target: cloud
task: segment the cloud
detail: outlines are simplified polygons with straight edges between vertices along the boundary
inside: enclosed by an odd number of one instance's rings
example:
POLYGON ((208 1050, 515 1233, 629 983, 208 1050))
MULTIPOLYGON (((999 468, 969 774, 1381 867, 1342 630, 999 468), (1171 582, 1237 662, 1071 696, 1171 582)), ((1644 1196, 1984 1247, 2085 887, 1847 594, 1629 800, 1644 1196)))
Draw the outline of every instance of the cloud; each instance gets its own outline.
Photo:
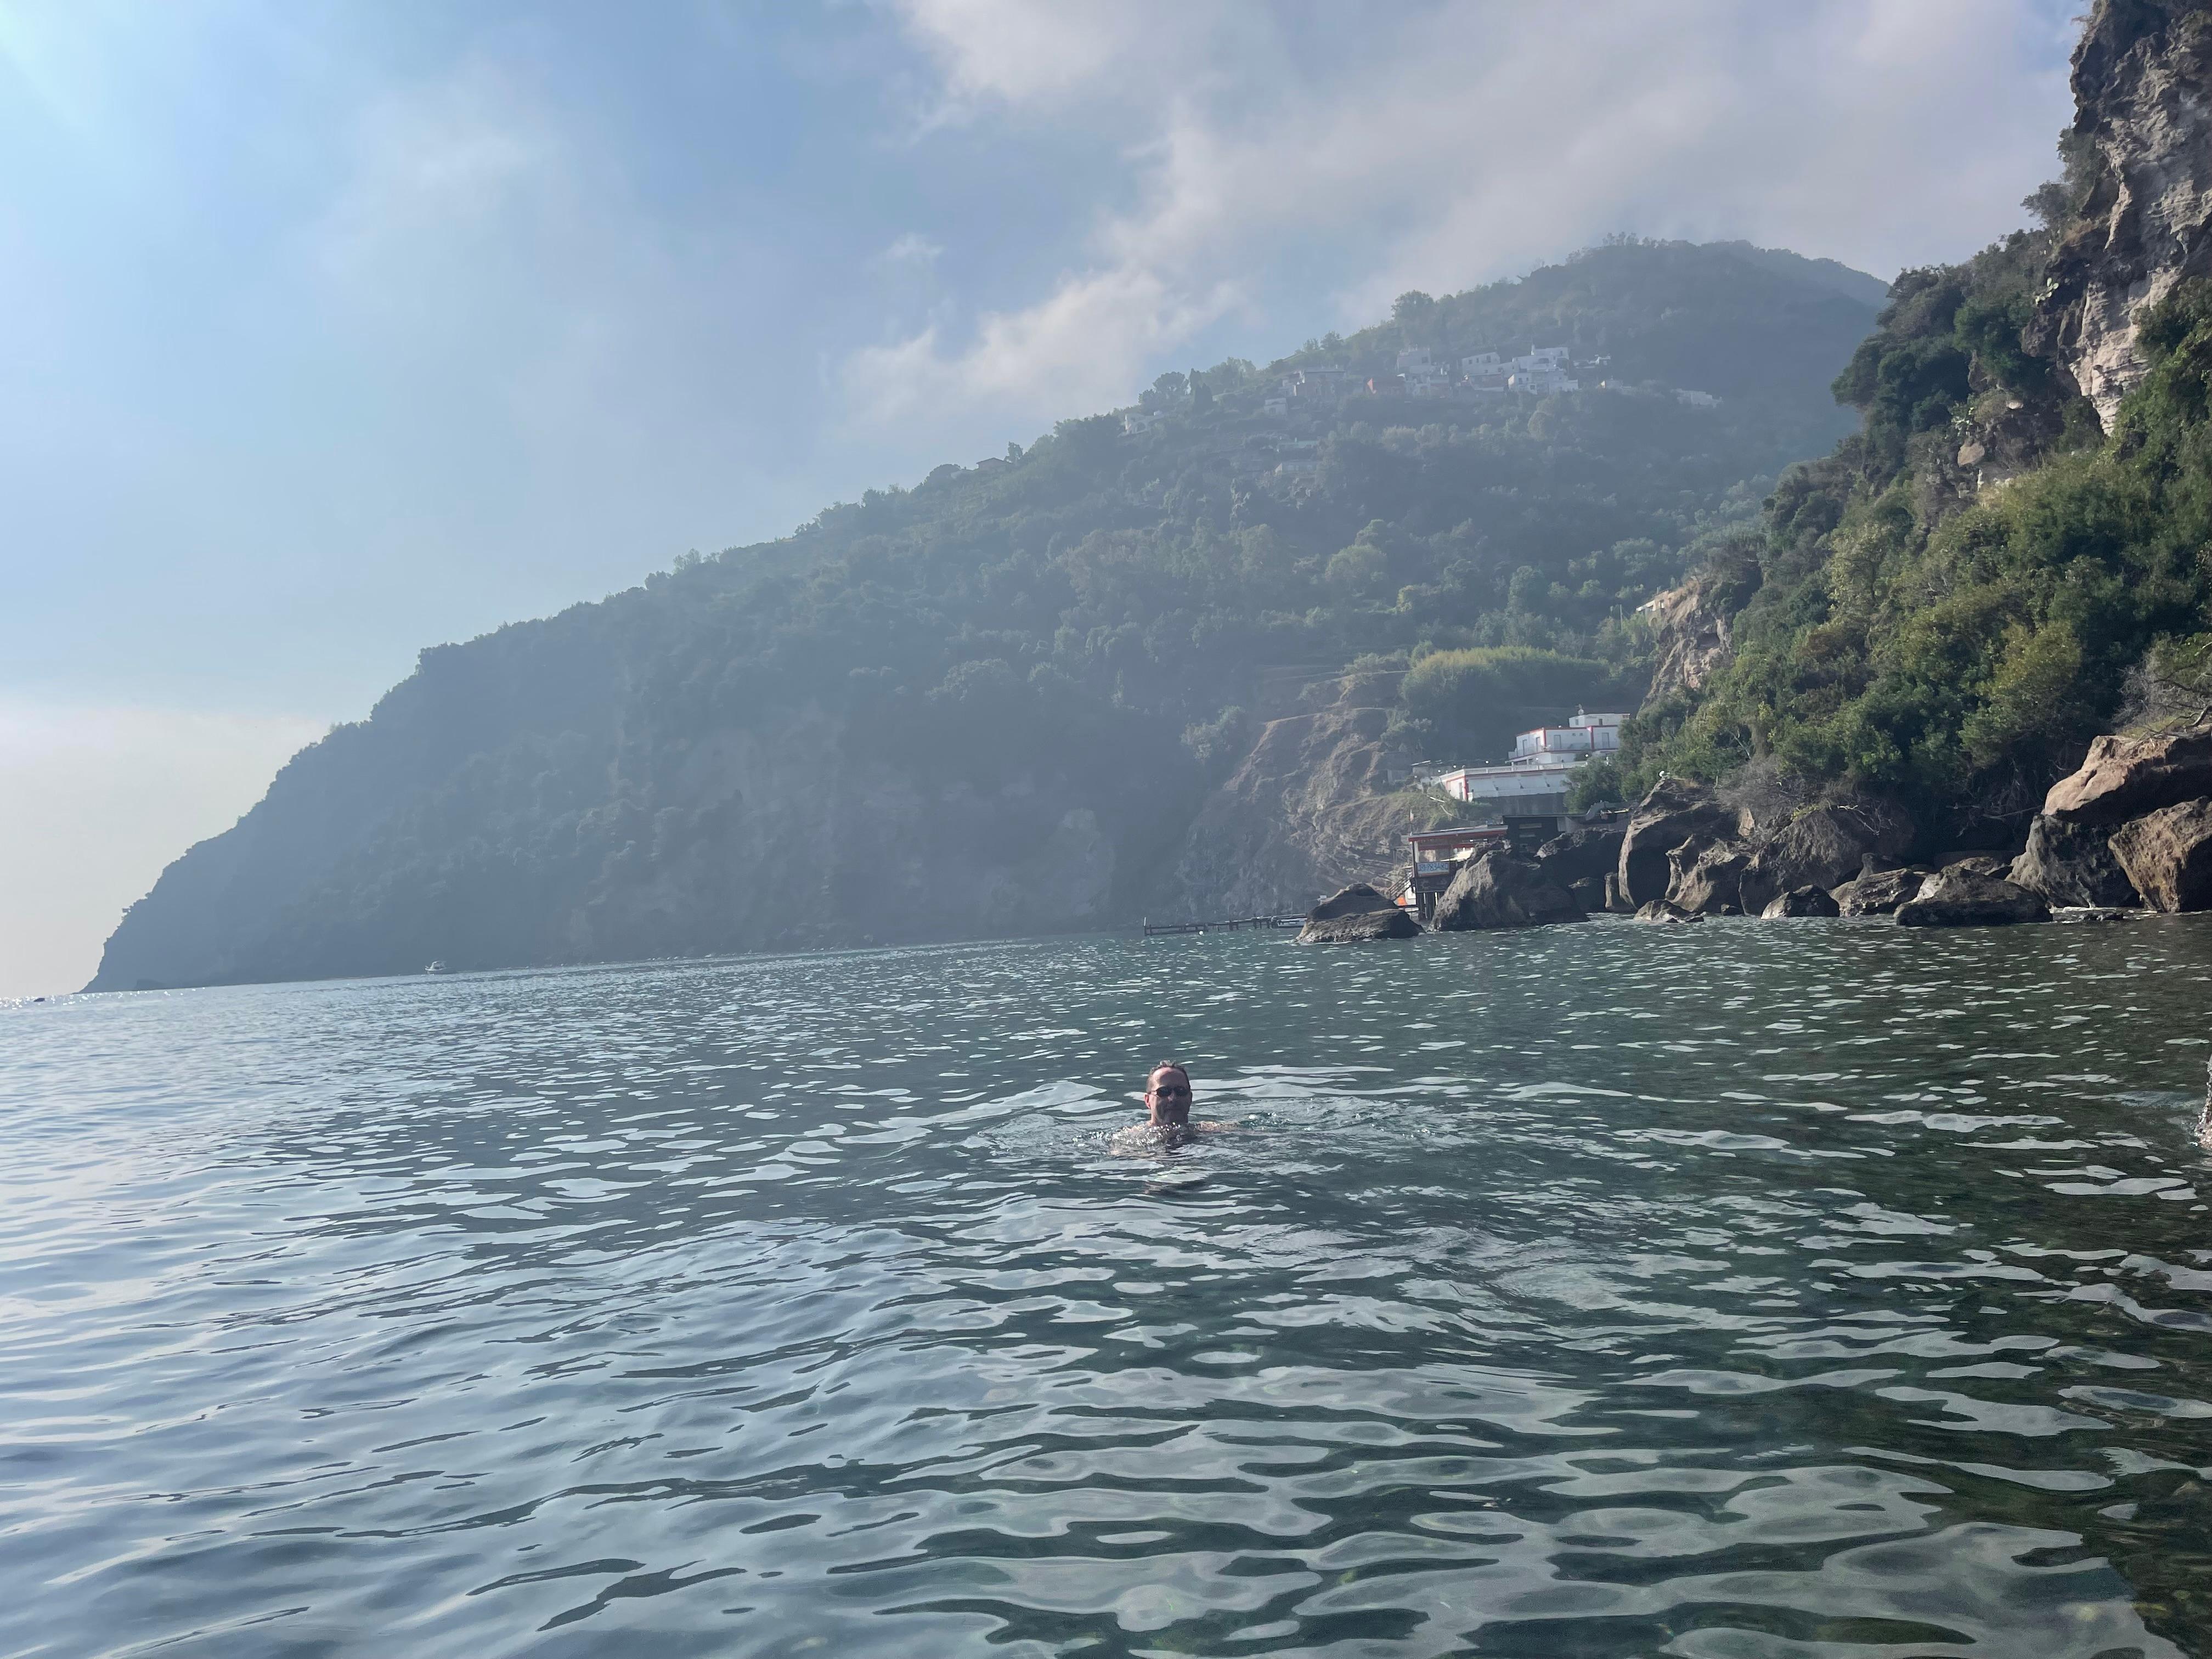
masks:
POLYGON ((1265 37, 1268 27, 1255 15, 1252 27, 1239 22, 1243 9, 1201 0, 1187 6, 1098 3, 1088 0, 895 0, 893 9, 914 39, 937 64, 941 78, 938 120, 968 120, 996 102, 1043 108, 1072 98, 1121 101, 1123 88, 1148 83, 1159 76, 1188 72, 1194 64, 1221 57, 1225 36, 1265 37))
POLYGON ((854 353, 845 380, 857 413, 880 420, 951 403, 1047 416, 1125 399, 1157 364, 1231 313, 1286 343, 1323 320, 1271 312, 1270 269, 1325 272, 1336 326, 1366 323, 1409 286, 1443 293, 1517 272, 1620 229, 1666 236, 1737 237, 1841 258, 1887 276, 1906 264, 1959 258, 2022 221, 2017 201, 2051 170, 2054 134, 2071 112, 2063 82, 2068 8, 2044 0, 1839 0, 1778 9, 1762 0, 1590 0, 1570 9, 1490 0, 1370 9, 961 0, 896 0, 895 15, 940 75, 945 103, 969 122, 996 118, 1018 133, 1085 134, 1119 144, 1130 174, 1124 204, 1098 213, 1089 235, 1095 261, 1033 300, 984 314, 964 337, 939 321, 896 344, 854 353))
POLYGON ((943 246, 917 233, 909 232, 896 238, 877 256, 879 262, 888 266, 909 266, 925 268, 933 265, 945 252, 943 246))
POLYGON ((1199 293, 1132 262, 1098 273, 1064 277, 1048 299, 1018 312, 984 315, 969 344, 953 353, 944 350, 938 323, 894 345, 862 349, 848 359, 844 376, 848 397, 862 418, 890 423, 952 405, 997 404, 1070 414, 1091 410, 1122 398, 1129 367, 1179 346, 1238 303, 1239 290, 1226 280, 1199 293))
POLYGON ((325 732, 322 724, 300 719, 126 707, 87 707, 0 700, 0 998, 71 991, 91 978, 100 945, 126 907, 149 889, 162 869, 188 845, 225 830, 258 799, 283 761, 325 732))

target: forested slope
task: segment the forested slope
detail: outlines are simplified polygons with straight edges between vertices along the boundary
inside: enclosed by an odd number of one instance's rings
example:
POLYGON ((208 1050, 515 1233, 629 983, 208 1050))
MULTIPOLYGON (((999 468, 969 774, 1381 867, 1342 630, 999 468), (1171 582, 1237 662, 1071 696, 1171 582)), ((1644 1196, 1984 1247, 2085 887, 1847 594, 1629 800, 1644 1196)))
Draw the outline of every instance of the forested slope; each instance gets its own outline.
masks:
POLYGON ((1621 241, 1462 295, 1403 295, 1388 323, 1309 345, 1264 370, 1238 361, 1164 380, 1146 399, 1164 421, 1133 437, 1117 416, 1069 420, 1024 450, 831 507, 789 538, 694 562, 602 601, 433 652, 371 714, 296 757, 241 824, 179 858, 111 939, 94 988, 537 963, 1066 928, 1126 921, 1148 908, 1304 905, 1324 865, 1398 833, 1376 755, 1388 745, 1441 759, 1486 757, 1525 716, 1640 689, 1637 605, 1754 522, 1777 474, 1852 428, 1826 389, 1873 323, 1872 277, 1771 250, 1621 241), (1364 380, 1416 345, 1446 357, 1560 343, 1585 362, 1583 392, 1468 403, 1379 396, 1267 410, 1285 372, 1326 362, 1364 380), (1406 706, 1395 689, 1415 658, 1429 658, 1406 706), (1717 394, 1717 408, 1685 408, 1679 387, 1717 394))

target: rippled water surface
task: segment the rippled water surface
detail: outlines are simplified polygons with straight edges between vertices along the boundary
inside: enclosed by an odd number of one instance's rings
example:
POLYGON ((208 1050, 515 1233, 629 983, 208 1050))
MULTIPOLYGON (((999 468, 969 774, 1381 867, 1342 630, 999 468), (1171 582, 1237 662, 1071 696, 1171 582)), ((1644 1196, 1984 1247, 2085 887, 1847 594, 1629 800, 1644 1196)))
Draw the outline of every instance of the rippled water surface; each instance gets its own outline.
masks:
POLYGON ((1096 940, 79 999, 0 1014, 0 1654, 410 1655, 1441 1654, 1840 1659, 2212 1652, 2212 1171, 2193 1140, 2212 1003, 2212 918, 1923 934, 1875 923, 1612 924, 1316 951, 1269 936, 1096 940), (1206 1115, 1243 1128, 1162 1159, 1108 1155, 1151 1057, 1187 1056, 1206 1115))

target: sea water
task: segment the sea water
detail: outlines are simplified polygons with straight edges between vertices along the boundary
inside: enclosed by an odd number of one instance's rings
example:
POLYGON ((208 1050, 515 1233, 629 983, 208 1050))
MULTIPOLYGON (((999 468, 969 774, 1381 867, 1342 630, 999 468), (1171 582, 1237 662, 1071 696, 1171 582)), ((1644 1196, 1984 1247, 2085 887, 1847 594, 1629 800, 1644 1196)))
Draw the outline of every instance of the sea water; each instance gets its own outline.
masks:
POLYGON ((2212 1006, 2212 917, 1937 933, 1854 921, 1583 926, 1316 951, 1268 935, 1062 941, 81 998, 0 1012, 0 1654, 239 1656, 1187 1654, 1691 1656, 1695 1659, 2012 1659, 2205 1652, 2212 1638, 2212 1170, 2195 1141, 2212 1006), (1151 1060, 1186 1060, 1205 1116, 1241 1127, 1164 1158, 1111 1156, 1151 1060))

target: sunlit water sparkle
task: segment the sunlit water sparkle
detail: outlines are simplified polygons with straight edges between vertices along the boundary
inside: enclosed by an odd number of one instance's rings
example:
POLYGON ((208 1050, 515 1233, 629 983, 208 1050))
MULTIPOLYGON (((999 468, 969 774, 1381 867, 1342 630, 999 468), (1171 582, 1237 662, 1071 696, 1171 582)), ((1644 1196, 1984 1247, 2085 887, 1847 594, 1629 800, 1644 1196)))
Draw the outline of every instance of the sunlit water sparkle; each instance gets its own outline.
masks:
POLYGON ((1321 951, 1256 935, 1055 942, 64 1000, 0 1014, 0 1655, 410 1655, 1449 1654, 1840 1659, 2204 1654, 2212 1603, 2212 1164, 2194 1143, 2212 1000, 2212 917, 1929 934, 1852 921, 1588 926, 1321 951), (1245 1129, 1160 1159, 1109 1156, 1152 1058, 1188 1059, 1206 1115, 1245 1129))

